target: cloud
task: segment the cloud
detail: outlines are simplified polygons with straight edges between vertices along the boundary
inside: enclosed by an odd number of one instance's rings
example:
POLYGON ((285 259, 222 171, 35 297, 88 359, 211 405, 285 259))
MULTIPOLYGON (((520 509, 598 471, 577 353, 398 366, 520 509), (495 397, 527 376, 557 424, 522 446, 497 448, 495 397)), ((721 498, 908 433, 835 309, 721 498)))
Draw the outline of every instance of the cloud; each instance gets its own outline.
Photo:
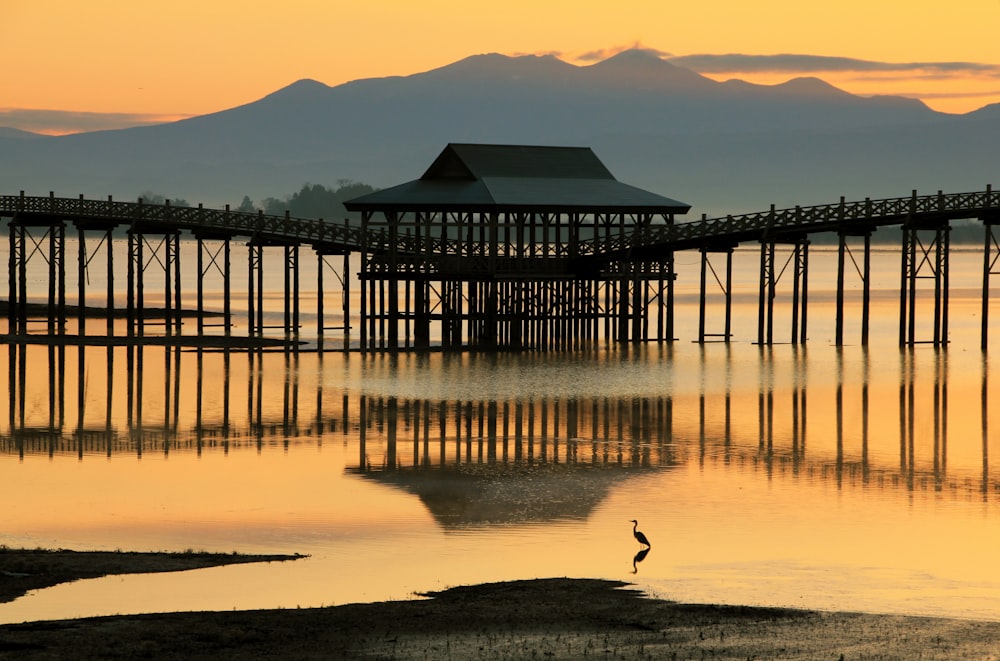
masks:
POLYGON ((1000 78, 1000 65, 969 62, 924 62, 892 63, 841 57, 791 54, 758 55, 736 54, 695 54, 667 58, 671 63, 702 73, 784 73, 793 74, 838 73, 909 73, 908 79, 920 74, 929 78, 952 76, 958 74, 1000 78))
POLYGON ((33 132, 54 135, 126 128, 164 123, 186 118, 189 115, 177 115, 85 112, 14 108, 0 108, 0 126, 33 132))
POLYGON ((665 51, 649 47, 643 46, 638 40, 632 44, 624 46, 618 46, 606 49, 599 49, 586 52, 573 58, 574 60, 589 63, 602 61, 625 51, 632 50, 640 50, 657 56, 663 58, 668 58, 671 54, 665 51))
POLYGON ((511 57, 531 56, 542 57, 554 57, 562 59, 563 55, 562 51, 553 50, 551 51, 525 52, 519 52, 511 53, 511 57))

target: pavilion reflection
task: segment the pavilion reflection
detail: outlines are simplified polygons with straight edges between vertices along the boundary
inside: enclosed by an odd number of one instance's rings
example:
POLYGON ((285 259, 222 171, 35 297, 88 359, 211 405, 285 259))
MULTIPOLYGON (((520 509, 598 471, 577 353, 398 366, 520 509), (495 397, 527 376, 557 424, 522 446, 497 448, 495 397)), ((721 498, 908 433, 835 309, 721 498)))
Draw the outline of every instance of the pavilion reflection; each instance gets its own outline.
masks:
MULTIPOLYGON (((432 501, 438 495, 420 483, 437 479, 434 489, 465 488, 487 493, 494 485, 469 486, 477 480, 514 483, 530 471, 565 490, 579 489, 578 477, 612 483, 633 473, 670 469, 688 462, 761 472, 769 479, 784 477, 831 481, 839 488, 858 486, 936 492, 978 492, 984 499, 1000 489, 990 470, 989 369, 984 357, 979 375, 961 374, 962 382, 976 384, 976 395, 960 397, 958 413, 950 409, 948 352, 938 348, 931 353, 900 349, 898 377, 873 379, 871 357, 865 349, 835 350, 833 387, 816 385, 805 346, 778 361, 771 347, 761 347, 757 383, 738 384, 749 368, 732 360, 729 346, 700 351, 701 386, 642 397, 548 397, 450 400, 370 394, 324 382, 323 353, 185 350, 168 346, 85 346, 55 343, 47 345, 7 345, 8 388, 6 426, 0 435, 0 452, 11 454, 98 455, 159 453, 311 445, 337 438, 358 451, 350 473, 399 486, 432 501)), ((495 512, 481 518, 503 518, 495 512)))
POLYGON ((587 518, 614 486, 636 474, 671 468, 682 462, 678 454, 685 449, 672 443, 668 413, 664 398, 619 400, 541 398, 514 402, 402 400, 391 398, 363 398, 358 463, 351 473, 416 495, 439 524, 448 530, 475 526, 587 518), (378 444, 368 443, 371 431, 377 434, 378 444))

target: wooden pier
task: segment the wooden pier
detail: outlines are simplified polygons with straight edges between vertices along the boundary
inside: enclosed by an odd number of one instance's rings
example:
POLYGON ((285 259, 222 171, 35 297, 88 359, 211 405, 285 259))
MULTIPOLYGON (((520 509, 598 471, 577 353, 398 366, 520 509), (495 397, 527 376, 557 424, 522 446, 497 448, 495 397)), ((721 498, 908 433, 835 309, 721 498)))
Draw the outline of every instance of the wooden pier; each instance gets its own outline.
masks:
POLYGON ((950 232, 953 220, 975 219, 984 223, 981 348, 988 348, 991 283, 1000 254, 995 227, 1000 221, 1000 191, 922 195, 784 209, 677 223, 687 204, 618 182, 590 150, 582 148, 449 144, 420 179, 360 197, 345 204, 361 220, 337 222, 163 204, 17 195, 0 196, 0 216, 8 225, 7 341, 126 342, 168 341, 177 344, 217 342, 217 333, 233 344, 280 340, 292 348, 311 338, 340 337, 345 349, 378 352, 433 349, 559 351, 624 343, 674 341, 675 254, 698 250, 701 260, 698 342, 731 341, 732 251, 746 243, 760 248, 757 344, 807 341, 810 243, 815 234, 834 233, 838 242, 836 345, 844 344, 844 291, 853 270, 862 282, 861 344, 869 342, 871 234, 881 227, 900 226, 899 345, 948 344, 950 232), (316 259, 315 306, 315 334, 302 328, 302 248, 312 249, 316 259), (246 319, 234 312, 232 252, 234 240, 247 246, 246 319), (279 323, 266 323, 264 289, 275 278, 266 268, 268 256, 281 262, 282 313, 279 323), (197 241, 197 291, 182 292, 181 240, 197 241), (774 326, 779 287, 791 287, 792 314, 787 336, 774 326), (32 261, 45 262, 47 297, 28 300, 28 272, 32 261), (917 291, 933 297, 932 329, 928 337, 917 336, 917 291), (98 306, 88 299, 92 267, 103 263, 104 293, 98 306), (205 282, 222 280, 222 310, 205 306, 205 282), (722 323, 710 318, 709 294, 717 289, 723 302, 722 323), (325 302, 331 272, 342 306, 332 313, 325 302), (127 265, 115 264, 113 242, 127 241, 127 265), (66 273, 76 271, 76 305, 68 299, 66 273), (77 239, 76 269, 66 249, 70 226, 77 239), (360 294, 357 311, 350 309, 356 279, 360 294), (196 318, 195 333, 185 332, 184 319, 196 318), (124 306, 114 294, 125 278, 124 306), (152 295, 162 302, 155 311, 147 302, 152 295), (95 335, 92 318, 106 318, 95 335))

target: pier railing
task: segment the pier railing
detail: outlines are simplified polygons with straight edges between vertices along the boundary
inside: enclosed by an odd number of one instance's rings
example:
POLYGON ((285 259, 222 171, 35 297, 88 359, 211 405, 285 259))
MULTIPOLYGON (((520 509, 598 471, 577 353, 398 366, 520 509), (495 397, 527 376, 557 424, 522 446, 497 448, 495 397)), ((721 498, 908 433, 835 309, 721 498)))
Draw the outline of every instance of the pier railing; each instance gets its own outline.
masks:
POLYGON ((206 208, 200 204, 196 207, 146 203, 77 198, 39 197, 22 195, 0 195, 0 216, 7 217, 25 215, 45 219, 55 218, 78 221, 92 220, 121 225, 137 225, 148 231, 151 227, 202 232, 214 230, 230 236, 242 236, 265 241, 303 243, 318 246, 333 245, 356 250, 364 243, 361 228, 322 220, 297 218, 286 214, 282 216, 268 215, 261 212, 244 212, 227 209, 222 210, 206 208))
MULTIPOLYGON (((884 225, 1000 216, 1000 193, 988 186, 985 191, 926 195, 864 200, 820 205, 775 209, 676 224, 637 227, 613 237, 580 238, 576 246, 577 255, 619 258, 636 249, 657 250, 677 250, 694 249, 718 243, 736 243, 785 234, 803 234, 827 231, 861 231, 884 225)), ((0 217, 23 215, 44 219, 91 220, 130 226, 138 225, 148 232, 151 228, 242 236, 265 242, 306 244, 349 251, 386 252, 392 247, 384 228, 366 232, 358 226, 316 219, 230 210, 148 203, 72 198, 26 196, 22 195, 0 195, 0 217)), ((459 256, 467 252, 485 254, 486 246, 480 251, 471 250, 468 241, 401 235, 394 239, 397 254, 459 256)))
POLYGON ((985 191, 946 194, 940 191, 935 194, 918 196, 915 190, 910 196, 904 197, 847 202, 842 198, 838 203, 777 209, 669 225, 639 227, 613 241, 595 240, 580 242, 580 254, 610 255, 638 248, 659 246, 665 249, 679 250, 697 248, 719 242, 735 242, 766 239, 770 235, 782 233, 811 233, 823 231, 841 231, 864 230, 886 225, 967 218, 995 217, 1000 215, 1000 191, 993 191, 989 185, 985 191))

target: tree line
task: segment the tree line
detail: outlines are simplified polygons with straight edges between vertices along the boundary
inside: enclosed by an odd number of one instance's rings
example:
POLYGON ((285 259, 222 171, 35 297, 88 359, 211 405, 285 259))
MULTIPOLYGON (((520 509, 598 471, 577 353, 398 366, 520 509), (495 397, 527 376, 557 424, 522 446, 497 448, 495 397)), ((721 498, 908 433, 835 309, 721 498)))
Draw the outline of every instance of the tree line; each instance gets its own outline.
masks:
MULTIPOLYGON (((336 182, 336 187, 329 187, 319 184, 305 183, 299 191, 282 197, 268 197, 256 204, 249 195, 244 195, 242 201, 234 210, 242 212, 255 213, 262 211, 268 215, 284 215, 287 210, 292 217, 316 219, 337 220, 347 217, 348 213, 342 203, 347 200, 376 191, 375 187, 347 179, 341 179, 336 182)), ((191 206, 184 198, 168 198, 163 194, 147 191, 140 194, 139 198, 146 204, 164 204, 168 199, 171 205, 181 207, 191 206)))

